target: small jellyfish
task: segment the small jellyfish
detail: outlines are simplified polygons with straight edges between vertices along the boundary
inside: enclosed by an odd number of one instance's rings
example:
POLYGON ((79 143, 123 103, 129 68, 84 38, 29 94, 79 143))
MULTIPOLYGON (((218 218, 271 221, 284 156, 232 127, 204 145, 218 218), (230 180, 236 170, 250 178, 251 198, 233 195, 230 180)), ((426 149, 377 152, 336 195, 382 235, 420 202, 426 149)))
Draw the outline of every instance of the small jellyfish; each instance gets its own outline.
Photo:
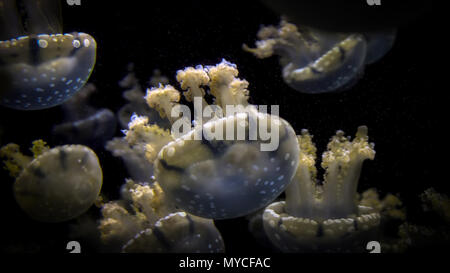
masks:
POLYGON ((88 145, 98 147, 103 146, 106 141, 112 138, 116 131, 117 122, 114 113, 110 110, 105 108, 97 109, 88 104, 89 97, 98 89, 92 84, 87 84, 77 93, 67 101, 61 105, 65 115, 65 123, 54 125, 52 132, 53 136, 59 141, 64 143, 88 145))
POLYGON ((153 163, 157 156, 157 154, 162 147, 173 140, 170 131, 164 129, 155 124, 150 126, 148 117, 139 117, 135 115, 131 117, 131 121, 128 126, 128 130, 125 137, 121 138, 115 138, 112 140, 107 142, 106 149, 111 152, 114 156, 119 157, 123 160, 127 169, 128 173, 133 180, 141 182, 148 181, 153 175, 153 163))
POLYGON ((223 240, 212 220, 195 216, 179 210, 170 202, 166 199, 165 194, 157 182, 147 183, 136 183, 128 178, 121 191, 122 199, 104 204, 102 208, 103 219, 101 219, 99 227, 103 243, 111 247, 110 251, 149 253, 215 253, 224 251, 224 245, 223 240))
POLYGON ((67 100, 82 88, 90 76, 96 60, 96 42, 93 37, 85 33, 72 33, 62 34, 62 23, 60 1, 48 0, 26 0, 22 1, 6 0, 0 0, 0 105, 20 110, 33 110, 49 108, 60 104, 67 100))
POLYGON ((434 188, 429 188, 423 192, 420 196, 423 203, 423 207, 425 211, 432 211, 434 212, 447 223, 450 224, 450 201, 449 197, 445 194, 437 192, 434 188))
POLYGON ((345 33, 324 31, 305 26, 297 26, 282 20, 279 27, 270 26, 261 28, 257 35, 259 39, 256 43, 256 48, 250 48, 244 44, 243 49, 254 54, 257 58, 266 58, 275 54, 281 56, 280 63, 283 68, 282 75, 285 82, 294 89, 304 93, 322 93, 348 89, 356 83, 363 73, 365 65, 376 61, 386 54, 392 46, 395 39, 395 30, 381 31, 370 33, 345 33))
POLYGON ((380 214, 373 208, 359 205, 357 201, 357 186, 363 162, 367 159, 373 159, 375 155, 374 145, 368 142, 367 127, 361 125, 358 129, 355 139, 351 141, 339 130, 332 138, 328 145, 328 150, 322 155, 322 166, 325 170, 324 181, 322 185, 318 184, 316 180, 317 171, 315 167, 316 149, 312 141, 312 136, 304 129, 299 137, 300 155, 298 169, 291 183, 286 190, 286 201, 276 202, 266 207, 263 217, 265 231, 271 242, 279 249, 284 252, 343 251, 365 251, 365 244, 376 238, 375 234, 380 222, 380 214))
MULTIPOLYGON (((194 119, 192 128, 189 107, 178 104, 181 94, 173 86, 167 85, 147 90, 147 103, 159 111, 162 117, 167 117, 172 124, 172 140, 159 150, 150 145, 143 146, 157 156, 154 162, 154 175, 168 196, 182 209, 197 216, 216 219, 226 219, 246 215, 266 206, 284 191, 295 173, 298 161, 298 144, 295 132, 289 123, 275 115, 270 115, 248 104, 248 82, 237 78, 238 71, 235 65, 223 60, 218 65, 205 67, 201 66, 186 68, 177 72, 177 79, 183 89, 186 100, 194 103, 194 119), (215 98, 213 106, 206 102, 206 92, 215 98), (181 110, 189 116, 178 117, 181 110), (270 137, 263 133, 271 131, 270 137)), ((129 130, 127 136, 136 134, 129 130)), ((133 128, 137 123, 131 123, 133 128)))
MULTIPOLYGON (((158 123, 158 125, 164 128, 170 128, 170 123, 166 120, 161 118, 156 110, 153 109, 148 106, 144 98, 145 94, 134 72, 134 66, 131 62, 128 66, 128 73, 119 83, 120 87, 127 89, 123 93, 123 98, 129 102, 120 109, 117 114, 119 122, 122 128, 126 128, 133 114, 136 114, 142 116, 147 116, 152 123, 158 123)), ((162 76, 160 70, 154 70, 153 74, 149 82, 150 86, 155 87, 160 84, 167 84, 168 80, 166 77, 162 76)))
POLYGON ((224 252, 224 244, 220 234, 212 223, 212 220, 188 214, 184 211, 170 214, 156 222, 153 229, 147 229, 140 232, 122 247, 123 252, 132 253, 143 253, 148 252, 152 253, 156 252, 161 253, 219 253, 224 252))
POLYGON ((5 166, 16 179, 13 186, 15 198, 21 208, 33 219, 45 222, 59 222, 72 219, 81 215, 92 205, 98 196, 102 185, 102 170, 96 155, 92 150, 85 146, 79 145, 69 145, 59 146, 51 149, 41 140, 33 142, 32 150, 34 158, 22 154, 17 144, 11 143, 1 148, 0 157, 6 157, 5 166))

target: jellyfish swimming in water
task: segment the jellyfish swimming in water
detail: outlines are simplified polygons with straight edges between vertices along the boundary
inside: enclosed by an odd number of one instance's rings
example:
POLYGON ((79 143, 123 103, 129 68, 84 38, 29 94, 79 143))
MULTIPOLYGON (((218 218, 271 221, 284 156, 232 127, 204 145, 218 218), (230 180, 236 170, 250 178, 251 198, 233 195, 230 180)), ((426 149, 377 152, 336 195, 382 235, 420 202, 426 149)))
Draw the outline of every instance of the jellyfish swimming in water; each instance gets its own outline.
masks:
POLYGON ((224 243, 220 233, 211 219, 207 219, 192 215, 176 208, 173 203, 169 201, 157 181, 138 183, 128 178, 121 190, 122 199, 103 204, 101 211, 103 216, 98 227, 102 243, 108 247, 108 251, 114 252, 118 251, 125 252, 152 253, 213 253, 224 252, 224 243))
MULTIPOLYGON (((161 118, 157 111, 149 107, 144 99, 145 93, 139 82, 139 81, 134 72, 134 64, 130 63, 128 66, 128 74, 119 82, 119 86, 126 89, 121 96, 129 102, 119 109, 117 116, 119 122, 122 128, 127 128, 129 122, 132 115, 134 114, 147 116, 152 123, 158 123, 158 125, 164 128, 170 128, 170 123, 165 119, 161 118)), ((168 81, 167 77, 163 76, 159 70, 155 69, 149 81, 150 86, 156 87, 160 84, 167 84, 168 81)))
POLYGON ((79 216, 89 209, 97 198, 101 189, 103 176, 97 155, 88 147, 81 145, 68 145, 60 146, 50 149, 43 140, 38 140, 33 142, 32 150, 34 157, 24 155, 20 152, 20 148, 17 144, 11 143, 6 145, 0 149, 0 157, 6 157, 5 167, 16 180, 13 185, 15 198, 20 207, 33 219, 45 222, 59 222, 69 220, 79 216))
POLYGON ((291 180, 297 167, 299 150, 295 132, 289 123, 275 115, 270 115, 248 103, 248 82, 237 78, 238 72, 235 65, 224 60, 215 66, 205 66, 190 67, 177 71, 177 80, 183 89, 186 100, 194 103, 194 108, 206 110, 194 111, 194 121, 184 115, 171 114, 181 109, 185 112, 189 112, 189 107, 179 104, 181 92, 170 85, 161 85, 157 88, 148 89, 146 99, 149 106, 159 111, 161 117, 167 117, 172 124, 172 131, 165 130, 154 124, 150 124, 147 117, 134 116, 125 133, 125 138, 130 146, 136 146, 153 165, 155 178, 169 198, 180 208, 187 212, 204 218, 225 219, 246 215, 266 206, 282 193, 291 180), (206 94, 215 98, 213 105, 208 105, 206 94), (271 131, 271 136, 263 135, 264 130, 271 131))
POLYGON ((48 0, 25 0, 21 1, 9 0, 0 0, 0 105, 20 110, 35 110, 49 108, 60 104, 69 99, 82 88, 92 73, 96 58, 96 40, 88 34, 79 32, 63 34, 60 1, 48 0))
POLYGON ((105 142, 112 138, 116 130, 117 121, 113 112, 106 108, 97 109, 89 104, 89 99, 92 95, 94 93, 98 91, 95 85, 91 83, 88 83, 77 93, 71 98, 61 105, 61 107, 65 114, 65 118, 63 123, 55 125, 52 130, 52 135, 55 139, 64 143, 77 144, 83 144, 92 147, 99 147, 103 146, 105 142))
POLYGON ((266 208, 263 215, 264 229, 271 242, 279 249, 284 252, 345 251, 365 251, 366 243, 376 238, 376 232, 380 222, 380 214, 375 208, 359 205, 357 198, 357 187, 363 162, 367 159, 373 159, 375 155, 374 144, 368 142, 367 126, 360 126, 353 141, 344 136, 344 132, 338 131, 328 144, 328 148, 322 157, 322 166, 325 170, 324 181, 320 185, 316 179, 317 171, 315 167, 316 148, 312 142, 312 136, 304 129, 299 137, 300 155, 298 168, 294 177, 285 192, 287 200, 273 203, 266 208))
POLYGON ((307 26, 298 26, 282 20, 278 27, 272 26, 262 27, 257 34, 256 48, 251 48, 244 44, 243 49, 254 54, 258 58, 267 58, 275 54, 281 56, 280 61, 282 67, 282 75, 285 82, 294 89, 301 92, 314 94, 345 90, 353 86, 362 76, 366 64, 370 64, 380 59, 390 50, 394 43, 396 35, 396 29, 364 33, 351 33, 333 32, 315 29, 307 26))

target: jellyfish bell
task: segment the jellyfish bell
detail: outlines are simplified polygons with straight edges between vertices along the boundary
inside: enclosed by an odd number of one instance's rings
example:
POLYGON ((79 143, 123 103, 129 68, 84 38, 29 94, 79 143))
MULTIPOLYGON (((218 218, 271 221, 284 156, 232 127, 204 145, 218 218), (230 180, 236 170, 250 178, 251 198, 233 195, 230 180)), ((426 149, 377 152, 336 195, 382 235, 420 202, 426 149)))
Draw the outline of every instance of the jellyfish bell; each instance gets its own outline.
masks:
POLYGON ((157 221, 153 229, 148 228, 140 232, 123 246, 122 252, 131 253, 212 253, 222 253, 225 249, 224 243, 221 235, 215 226, 212 220, 199 217, 182 212, 172 213, 157 221))
POLYGON ((364 69, 367 46, 365 41, 363 35, 356 33, 348 33, 332 32, 316 29, 306 26, 297 26, 286 21, 283 19, 278 27, 269 26, 261 28, 257 35, 259 40, 256 43, 256 48, 250 48, 244 44, 243 49, 253 54, 259 58, 266 58, 275 54, 281 56, 280 63, 283 68, 282 75, 285 82, 294 89, 304 93, 308 93, 313 94, 344 90, 353 85, 362 73, 364 69))
POLYGON ((61 106, 64 112, 64 122, 53 126, 52 135, 55 139, 64 143, 78 144, 82 144, 97 148, 96 147, 101 146, 114 135, 116 128, 116 119, 114 114, 111 110, 104 108, 98 109, 91 105, 90 104, 89 100, 93 93, 98 91, 94 84, 90 83, 85 85, 82 89, 63 104, 61 106))
POLYGON ((88 147, 81 145, 70 145, 58 146, 51 149, 41 141, 34 141, 32 150, 35 157, 26 156, 21 153, 17 144, 10 143, 0 149, 0 156, 8 158, 5 162, 5 166, 16 179, 13 185, 15 198, 20 207, 33 219, 45 222, 61 222, 75 218, 87 211, 97 198, 101 189, 103 177, 102 170, 97 155, 88 147))
POLYGON ((0 105, 19 110, 35 110, 49 108, 61 104, 82 88, 90 76, 96 61, 96 40, 88 34, 75 32, 63 34, 60 13, 59 1, 44 0, 32 1, 28 0, 20 1, 0 0, 0 18, 2 25, 0 37, 0 105), (19 14, 25 14, 22 18, 19 14))
POLYGON ((259 136, 255 141, 248 137, 244 140, 229 140, 225 137, 209 137, 210 132, 208 128, 214 127, 216 131, 227 126, 234 123, 237 131, 245 131, 246 137, 250 135, 252 129, 246 124, 240 123, 237 117, 228 117, 206 123, 202 128, 198 127, 189 133, 163 147, 160 152, 154 166, 156 176, 162 187, 177 205, 184 210, 198 216, 217 219, 229 219, 249 214, 267 205, 283 192, 288 185, 296 170, 298 158, 298 146, 293 128, 285 121, 280 118, 276 120, 270 120, 270 115, 254 114, 258 117, 250 117, 255 113, 249 113, 250 118, 258 119, 258 125, 267 122, 272 129, 276 128, 279 133, 279 144, 277 148, 271 151, 265 151, 261 149, 262 140, 259 136), (201 141, 193 139, 199 130, 203 130, 204 139, 201 141))
POLYGON ((393 47, 396 37, 396 29, 387 29, 385 30, 373 31, 364 33, 364 36, 367 42, 367 53, 365 63, 370 64, 374 63, 380 59, 389 52, 389 50, 393 47))
POLYGON ((312 44, 307 46, 310 53, 305 54, 298 51, 297 54, 291 55, 291 60, 282 68, 282 75, 286 83, 295 89, 305 93, 320 93, 343 90, 347 89, 352 86, 363 72, 364 68, 364 57, 366 53, 366 45, 361 35, 355 34, 346 35, 342 34, 327 34, 320 37, 316 32, 321 40, 310 41, 317 44, 320 49, 316 50, 312 44))

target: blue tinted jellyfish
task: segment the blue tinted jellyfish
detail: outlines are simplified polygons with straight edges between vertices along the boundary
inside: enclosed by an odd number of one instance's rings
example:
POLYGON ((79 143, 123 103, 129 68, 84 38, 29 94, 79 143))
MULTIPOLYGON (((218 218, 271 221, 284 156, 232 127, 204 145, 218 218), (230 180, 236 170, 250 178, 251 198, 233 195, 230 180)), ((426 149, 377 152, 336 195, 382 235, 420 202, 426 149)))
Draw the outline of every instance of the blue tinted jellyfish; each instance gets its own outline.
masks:
POLYGON ((65 122, 58 124, 53 127, 52 134, 58 141, 62 141, 64 143, 77 144, 81 144, 98 147, 103 146, 106 141, 112 138, 115 133, 117 123, 114 113, 110 110, 105 108, 97 109, 89 105, 89 99, 92 94, 97 91, 95 85, 91 84, 87 84, 77 93, 71 98, 61 105, 65 113, 65 122))
POLYGON ((328 32, 304 26, 297 26, 282 20, 279 27, 270 26, 261 28, 257 35, 259 39, 256 43, 256 48, 250 48, 244 44, 243 49, 254 54, 257 58, 266 58, 275 54, 281 56, 280 61, 284 81, 292 88, 301 92, 315 94, 347 89, 354 85, 363 73, 366 64, 375 62, 387 53, 392 46, 395 39, 395 30, 365 34, 359 33, 350 33, 328 32))
POLYGON ((79 145, 69 145, 59 146, 52 149, 48 148, 42 140, 33 142, 34 158, 22 154, 17 144, 11 143, 1 148, 0 157, 6 157, 5 166, 16 179, 13 186, 15 198, 20 207, 33 219, 45 222, 59 222, 72 219, 81 215, 92 205, 98 196, 102 185, 102 170, 96 155, 92 150, 85 146, 79 145))
POLYGON ((375 208, 359 205, 357 197, 357 186, 363 162, 367 159, 373 159, 375 155, 373 143, 368 143, 367 126, 360 126, 353 141, 349 140, 342 131, 338 131, 328 144, 328 148, 322 157, 322 166, 325 170, 323 185, 316 181, 317 171, 315 167, 316 149, 307 130, 303 130, 299 137, 300 153, 299 166, 291 183, 286 190, 286 200, 269 205, 265 210, 263 215, 264 229, 271 242, 279 249, 284 252, 343 251, 365 251, 366 242, 376 239, 376 232, 380 223, 380 214, 375 208))
POLYGON ((396 35, 396 29, 386 29, 388 30, 368 32, 364 33, 364 36, 367 42, 367 52, 365 62, 366 64, 370 64, 374 63, 383 57, 392 47, 395 41, 396 35))
POLYGON ((0 0, 0 105, 20 110, 33 110, 49 108, 61 104, 81 89, 91 75, 96 59, 96 42, 91 35, 83 33, 71 33, 63 34, 60 6, 60 1, 48 0, 25 0, 21 1, 9 0, 0 0))
POLYGON ((99 228, 102 242, 109 247, 110 251, 149 253, 211 253, 224 252, 224 244, 221 235, 215 226, 212 220, 195 216, 175 208, 172 203, 167 200, 165 194, 157 182, 147 183, 136 183, 128 178, 121 191, 122 199, 104 204, 102 210, 103 217, 100 221, 99 228))
MULTIPOLYGON (((160 112, 162 117, 167 117, 172 123, 172 131, 163 133, 167 140, 172 139, 164 147, 155 149, 151 142, 140 141, 152 157, 154 164, 154 174, 163 189, 178 207, 192 214, 206 218, 221 219, 233 218, 245 215, 264 207, 276 198, 288 185, 296 170, 298 161, 298 146, 296 134, 289 123, 275 115, 270 115, 257 110, 256 107, 248 104, 248 82, 237 78, 238 71, 235 65, 224 60, 215 66, 190 67, 177 71, 177 80, 183 89, 186 100, 194 102, 194 108, 199 107, 206 110, 194 111, 194 120, 191 128, 191 117, 172 115, 179 109, 190 110, 187 106, 183 107, 179 104, 180 94, 173 86, 167 85, 147 90, 147 103, 160 112), (205 98, 206 91, 215 98, 214 105, 208 105, 205 98), (263 137, 264 126, 271 131, 271 136, 263 137), (179 132, 180 124, 184 131, 179 132)), ((138 139, 136 132, 147 132, 152 129, 139 118, 130 123, 130 128, 127 133, 127 138, 138 139)))

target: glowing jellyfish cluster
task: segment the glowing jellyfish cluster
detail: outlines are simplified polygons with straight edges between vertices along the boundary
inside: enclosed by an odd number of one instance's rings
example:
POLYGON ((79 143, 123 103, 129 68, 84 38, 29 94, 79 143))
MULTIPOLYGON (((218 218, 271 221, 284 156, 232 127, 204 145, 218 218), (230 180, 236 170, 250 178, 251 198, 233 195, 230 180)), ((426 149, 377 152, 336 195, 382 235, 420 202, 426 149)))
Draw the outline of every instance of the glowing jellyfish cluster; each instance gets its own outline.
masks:
POLYGON ((321 93, 347 89, 358 81, 364 70, 365 65, 376 61, 386 54, 393 45, 396 34, 395 30, 390 30, 372 33, 337 33, 323 31, 304 26, 297 26, 282 20, 279 27, 270 26, 261 28, 257 35, 259 39, 256 43, 256 48, 250 48, 246 45, 243 46, 244 50, 249 51, 259 58, 266 58, 275 54, 281 56, 280 61, 284 81, 293 88, 303 93, 321 93))
POLYGON ((263 215, 264 228, 269 239, 276 247, 285 252, 336 251, 363 251, 365 245, 376 230, 380 222, 380 214, 373 208, 359 205, 357 201, 357 185, 364 160, 374 158, 373 144, 368 143, 367 127, 361 126, 352 142, 340 130, 332 138, 328 145, 328 150, 322 155, 322 166, 325 170, 324 180, 321 186, 316 179, 317 171, 315 167, 316 149, 312 142, 312 136, 304 129, 299 137, 300 153, 299 165, 292 182, 286 190, 286 201, 276 202, 266 208, 263 215))
POLYGON ((0 0, 0 14, 3 21, 0 36, 0 105, 21 110, 32 110, 49 108, 60 104, 67 100, 83 87, 92 72, 96 59, 96 42, 93 37, 85 33, 71 33, 63 34, 59 8, 59 1, 39 0, 33 1, 20 1, 24 5, 8 0, 0 0))
POLYGON ((175 208, 166 198, 165 194, 157 182, 147 183, 137 183, 129 179, 122 188, 122 199, 104 204, 102 208, 102 218, 99 226, 102 242, 111 248, 111 251, 119 250, 123 252, 156 253, 215 253, 224 251, 224 245, 221 235, 214 225, 212 220, 195 216, 175 208))
POLYGON ((248 82, 237 78, 238 71, 235 65, 224 60, 218 65, 190 67, 177 72, 177 77, 187 101, 194 101, 194 105, 203 107, 210 114, 206 115, 200 111, 194 111, 193 127, 189 116, 172 115, 173 111, 182 110, 186 113, 189 109, 178 104, 181 93, 172 86, 168 85, 148 90, 146 98, 148 104, 159 111, 162 117, 167 117, 172 123, 172 131, 163 130, 156 125, 149 125, 146 117, 133 117, 125 137, 130 145, 138 145, 144 149, 145 156, 150 162, 154 162, 154 176, 168 196, 179 207, 188 212, 201 217, 220 219, 237 217, 248 214, 269 204, 287 187, 296 170, 298 161, 298 142, 293 128, 280 117, 257 111, 256 107, 248 104, 248 82), (207 93, 215 98, 214 108, 208 105, 205 98, 207 93), (270 138, 263 137, 264 128, 272 133, 270 138), (239 108, 239 111, 230 111, 230 106, 239 108), (178 132, 180 128, 184 129, 183 133, 178 132), (241 137, 238 132, 244 133, 241 137))
POLYGON ((92 150, 85 146, 79 145, 65 145, 49 149, 43 141, 34 141, 32 150, 34 154, 34 158, 22 154, 17 144, 9 144, 1 148, 0 156, 6 157, 5 166, 16 179, 14 186, 14 195, 20 207, 33 219, 46 222, 59 222, 74 218, 85 212, 94 202, 98 196, 102 185, 102 170, 96 155, 92 150))

